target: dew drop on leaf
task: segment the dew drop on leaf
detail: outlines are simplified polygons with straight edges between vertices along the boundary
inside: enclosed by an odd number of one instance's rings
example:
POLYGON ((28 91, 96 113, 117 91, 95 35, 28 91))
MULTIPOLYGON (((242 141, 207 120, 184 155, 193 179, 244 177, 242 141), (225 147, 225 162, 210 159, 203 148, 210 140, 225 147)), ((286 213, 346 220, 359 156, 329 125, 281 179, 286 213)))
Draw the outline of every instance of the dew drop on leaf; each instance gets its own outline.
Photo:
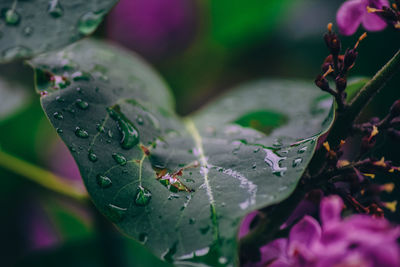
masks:
POLYGON ((53 117, 59 120, 62 120, 64 118, 62 113, 60 112, 55 112, 53 115, 53 117))
POLYGON ((32 35, 33 31, 33 28, 28 26, 24 28, 23 31, 24 36, 28 37, 32 35))
POLYGON ((145 244, 146 243, 148 239, 148 235, 145 233, 140 233, 139 236, 139 241, 143 244, 145 244))
POLYGON ((59 128, 56 129, 56 130, 58 134, 62 134, 63 132, 63 130, 59 128))
POLYGON ((97 156, 94 152, 90 151, 88 155, 88 159, 92 162, 96 162, 98 158, 97 157, 97 156))
POLYGON ((14 26, 18 25, 19 24, 21 20, 21 16, 20 15, 15 9, 16 8, 11 8, 9 9, 4 9, 1 11, 1 15, 7 25, 14 26))
POLYGON ((168 200, 178 199, 180 196, 177 194, 173 194, 175 193, 171 194, 168 196, 168 200))
POLYGON ((196 221, 195 218, 190 218, 189 220, 189 224, 195 224, 196 221))
POLYGON ((81 108, 80 109, 84 110, 88 109, 89 105, 88 102, 84 101, 81 99, 77 99, 75 103, 77 107, 81 108))
POLYGON ((97 27, 101 22, 103 17, 105 14, 105 12, 101 11, 97 12, 88 12, 83 15, 82 16, 79 20, 78 23, 78 30, 80 34, 84 35, 88 35, 94 32, 97 27))
POLYGON ((126 165, 127 161, 125 157, 121 154, 117 153, 113 153, 112 156, 115 161, 120 165, 122 166, 126 165))
POLYGON ((88 138, 89 136, 88 132, 85 130, 79 127, 76 127, 75 134, 77 137, 84 138, 88 138))
POLYGON ((54 18, 58 18, 64 15, 64 11, 59 1, 60 0, 50 0, 48 6, 48 13, 54 18))
POLYGON ((273 174, 279 176, 283 176, 285 172, 288 169, 285 167, 281 167, 280 165, 281 161, 285 160, 287 158, 285 157, 281 157, 271 150, 269 149, 264 149, 265 155, 264 161, 271 167, 272 171, 273 174))
MULTIPOLYGON (((74 73, 71 76, 71 78, 75 81, 89 81, 91 79, 91 75, 90 74, 85 72, 78 71, 74 73)), ((79 90, 80 92, 80 89, 79 90)))
POLYGON ((138 131, 134 126, 126 117, 120 110, 119 106, 115 106, 111 108, 107 108, 107 110, 110 116, 117 122, 118 128, 122 135, 122 138, 120 142, 123 149, 129 149, 135 146, 139 143, 139 135, 138 131))
POLYGON ((295 160, 294 158, 292 165, 294 168, 299 166, 302 162, 302 158, 296 158, 295 160))
POLYGON ((98 131, 99 132, 104 133, 105 131, 105 129, 103 125, 102 124, 98 124, 97 123, 96 128, 98 131))
POLYGON ((144 123, 144 121, 142 117, 140 116, 139 115, 136 119, 136 121, 139 125, 143 125, 144 123))
POLYGON ((307 147, 306 146, 301 148, 298 150, 298 153, 301 154, 307 151, 307 147))
POLYGON ((150 201, 152 196, 151 192, 147 189, 141 186, 138 186, 135 200, 135 204, 138 206, 146 206, 150 201))
POLYGON ((96 176, 96 181, 98 185, 102 188, 107 188, 111 186, 112 184, 112 182, 110 178, 104 175, 99 174, 99 175, 96 176))

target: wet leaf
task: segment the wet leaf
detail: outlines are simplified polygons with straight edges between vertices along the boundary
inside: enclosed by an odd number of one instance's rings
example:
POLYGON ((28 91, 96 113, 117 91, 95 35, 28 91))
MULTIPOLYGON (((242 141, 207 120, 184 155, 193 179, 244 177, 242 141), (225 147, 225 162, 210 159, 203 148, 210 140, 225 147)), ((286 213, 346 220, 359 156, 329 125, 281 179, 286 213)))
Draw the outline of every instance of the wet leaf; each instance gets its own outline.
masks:
POLYGON ((200 261, 213 266, 232 264, 235 257, 236 237, 240 220, 250 211, 280 202, 290 195, 295 188, 314 152, 317 138, 328 129, 332 121, 332 99, 326 97, 310 82, 274 80, 262 80, 240 86, 187 118, 181 118, 175 114, 173 99, 165 84, 150 67, 135 56, 115 47, 92 41, 81 41, 60 52, 37 57, 31 63, 36 73, 36 85, 42 96, 42 105, 54 127, 62 130, 61 137, 68 146, 78 165, 87 188, 97 208, 118 226, 122 232, 140 241, 163 259, 179 264, 189 261, 200 261), (76 108, 77 98, 88 103, 85 109, 76 108), (76 135, 77 129, 85 129, 85 138, 76 135), (62 120, 53 117, 55 111, 63 114, 62 120), (91 161, 90 153, 95 153, 97 161, 91 161), (73 68, 65 69, 63 63, 68 62, 73 68), (85 73, 85 79, 74 79, 85 73))
POLYGON ((56 0, 31 0, 27 1, 7 0, 2 0, 0 3, 0 62, 7 62, 19 58, 28 58, 40 53, 60 48, 78 40, 93 32, 100 23, 108 11, 116 4, 118 0, 70 0, 66 1, 56 0))

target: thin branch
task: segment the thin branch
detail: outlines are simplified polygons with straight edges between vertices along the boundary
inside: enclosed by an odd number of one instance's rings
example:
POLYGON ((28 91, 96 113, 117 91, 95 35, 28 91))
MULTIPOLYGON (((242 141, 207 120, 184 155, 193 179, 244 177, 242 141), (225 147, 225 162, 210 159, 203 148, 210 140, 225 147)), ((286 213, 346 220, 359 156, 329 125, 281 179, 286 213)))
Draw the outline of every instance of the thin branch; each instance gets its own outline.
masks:
POLYGON ((88 196, 86 192, 67 182, 65 178, 62 178, 50 172, 32 164, 18 158, 5 152, 5 151, 0 150, 0 166, 19 175, 25 178, 40 185, 45 188, 57 193, 74 199, 80 201, 86 200, 88 196))
POLYGON ((345 111, 339 114, 331 129, 330 134, 328 141, 333 145, 339 144, 340 140, 345 139, 348 135, 353 123, 357 119, 361 112, 370 102, 373 98, 400 69, 400 49, 375 75, 358 93, 345 111))

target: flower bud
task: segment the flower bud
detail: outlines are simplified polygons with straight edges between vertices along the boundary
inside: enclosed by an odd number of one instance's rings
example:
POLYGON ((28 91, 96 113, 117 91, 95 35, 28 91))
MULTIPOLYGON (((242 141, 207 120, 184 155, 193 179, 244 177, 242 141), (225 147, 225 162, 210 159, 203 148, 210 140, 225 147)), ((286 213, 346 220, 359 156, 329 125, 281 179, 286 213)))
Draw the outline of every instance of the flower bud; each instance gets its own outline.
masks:
POLYGON ((315 83, 321 90, 325 91, 329 91, 330 89, 328 81, 321 75, 318 75, 316 79, 315 78, 315 83))
POLYGON ((337 56, 339 53, 341 49, 341 44, 340 40, 336 34, 332 32, 329 32, 324 35, 324 39, 327 46, 333 56, 337 56))
POLYGON ((347 86, 347 82, 346 78, 338 76, 335 80, 337 89, 339 92, 343 92, 345 90, 347 86))
POLYGON ((347 49, 345 53, 344 60, 344 67, 345 71, 346 71, 352 68, 358 55, 358 52, 354 49, 347 49))

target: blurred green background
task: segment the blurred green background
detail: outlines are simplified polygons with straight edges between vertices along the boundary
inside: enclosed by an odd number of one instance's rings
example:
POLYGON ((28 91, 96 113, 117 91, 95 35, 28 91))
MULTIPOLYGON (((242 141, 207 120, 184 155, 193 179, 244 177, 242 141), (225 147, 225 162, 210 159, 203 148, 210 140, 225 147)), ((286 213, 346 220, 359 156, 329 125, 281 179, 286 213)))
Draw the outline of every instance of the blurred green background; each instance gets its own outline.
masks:
MULTIPOLYGON (((95 37, 122 45, 135 51, 150 61, 166 80, 175 95, 178 114, 186 115, 227 90, 240 83, 264 77, 307 80, 311 83, 320 71, 320 65, 328 53, 322 38, 328 22, 335 22, 335 13, 343 1, 309 0, 149 0, 122 0, 95 33, 95 37)), ((154 257, 136 241, 129 240, 120 234, 88 203, 81 203, 58 196, 14 173, 0 167, 0 207, 3 212, 0 223, 2 266, 169 266, 154 257)), ((17 111, 9 114, 6 107, 11 100, 2 96, 0 114, 0 149, 36 165, 55 172, 77 182, 76 167, 45 117, 39 105, 39 97, 34 94, 32 71, 21 62, 0 66, 0 75, 8 84, 0 83, 0 90, 7 91, 1 95, 21 94, 13 105, 19 107, 17 111)), ((368 34, 368 38, 360 45, 358 62, 351 72, 352 77, 370 77, 393 55, 400 45, 399 33, 388 29, 382 32, 368 34)), ((364 118, 373 115, 384 116, 390 106, 400 95, 400 76, 396 75, 366 112, 364 118)), ((398 143, 387 142, 375 153, 388 154, 400 164, 397 156, 400 147, 398 143)), ((355 35, 342 38, 343 47, 353 46, 359 35, 363 32, 361 28, 355 35)), ((396 214, 390 217, 396 219, 400 216, 396 214)))

